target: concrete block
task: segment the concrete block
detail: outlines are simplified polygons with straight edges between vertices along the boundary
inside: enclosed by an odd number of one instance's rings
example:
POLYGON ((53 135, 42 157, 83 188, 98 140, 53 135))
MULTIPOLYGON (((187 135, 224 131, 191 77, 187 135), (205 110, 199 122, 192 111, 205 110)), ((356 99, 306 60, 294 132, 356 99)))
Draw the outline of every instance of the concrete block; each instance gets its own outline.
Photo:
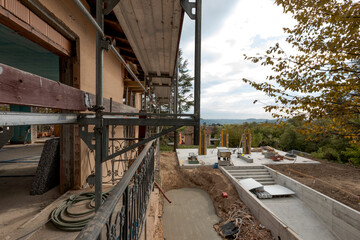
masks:
POLYGON ((46 141, 43 149, 38 167, 32 185, 30 192, 31 195, 40 195, 46 192, 55 186, 59 185, 60 179, 60 154, 59 150, 60 146, 60 138, 54 138, 46 141))
POLYGON ((0 127, 0 149, 6 144, 7 144, 9 140, 13 137, 13 127, 0 127))

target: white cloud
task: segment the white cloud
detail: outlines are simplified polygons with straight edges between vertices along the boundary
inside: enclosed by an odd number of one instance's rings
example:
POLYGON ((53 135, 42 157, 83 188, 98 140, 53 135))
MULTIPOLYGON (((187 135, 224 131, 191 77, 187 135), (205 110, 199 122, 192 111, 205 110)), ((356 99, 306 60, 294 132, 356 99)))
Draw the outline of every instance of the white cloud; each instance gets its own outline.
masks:
MULTIPOLYGON (((243 53, 252 56, 258 53, 263 54, 271 46, 278 42, 284 45, 285 36, 283 31, 283 27, 291 27, 294 23, 290 16, 283 14, 282 8, 277 6, 270 0, 258 0, 254 1, 244 0, 240 0, 234 5, 232 10, 223 22, 222 26, 211 35, 202 39, 202 83, 201 118, 209 118, 219 115, 220 118, 245 118, 252 117, 271 118, 270 114, 264 112, 263 108, 264 104, 252 104, 255 99, 259 100, 263 103, 273 102, 262 93, 255 90, 243 83, 242 78, 247 78, 258 82, 265 81, 267 75, 271 73, 270 69, 244 60, 243 53)), ((189 61, 189 68, 192 73, 193 65, 194 41, 187 41, 181 44, 184 55, 189 61)), ((221 11, 221 4, 215 0, 203 1, 203 5, 208 4, 218 4, 218 11, 221 11)), ((203 23, 203 27, 208 28, 213 26, 203 23)), ((193 25, 185 23, 184 27, 193 25)), ((285 49, 290 49, 286 45, 285 49)))

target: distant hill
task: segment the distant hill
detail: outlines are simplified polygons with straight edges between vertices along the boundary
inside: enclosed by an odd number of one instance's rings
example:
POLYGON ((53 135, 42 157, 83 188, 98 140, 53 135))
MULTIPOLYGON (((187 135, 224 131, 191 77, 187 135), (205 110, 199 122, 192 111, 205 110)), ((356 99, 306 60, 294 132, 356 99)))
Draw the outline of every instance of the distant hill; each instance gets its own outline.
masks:
POLYGON ((207 125, 218 124, 224 125, 225 124, 242 124, 246 122, 250 123, 253 122, 259 123, 266 122, 276 122, 276 119, 260 119, 250 118, 248 119, 202 119, 200 120, 201 124, 202 124, 206 123, 207 125))

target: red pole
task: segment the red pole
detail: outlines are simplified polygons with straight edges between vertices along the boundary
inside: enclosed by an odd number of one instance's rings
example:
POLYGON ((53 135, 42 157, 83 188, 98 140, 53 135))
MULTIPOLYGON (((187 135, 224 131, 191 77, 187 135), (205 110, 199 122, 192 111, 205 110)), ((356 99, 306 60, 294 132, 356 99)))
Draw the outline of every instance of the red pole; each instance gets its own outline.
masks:
POLYGON ((170 204, 171 203, 171 199, 170 201, 167 196, 165 194, 161 187, 159 186, 157 182, 154 181, 155 184, 158 188, 162 194, 170 204))

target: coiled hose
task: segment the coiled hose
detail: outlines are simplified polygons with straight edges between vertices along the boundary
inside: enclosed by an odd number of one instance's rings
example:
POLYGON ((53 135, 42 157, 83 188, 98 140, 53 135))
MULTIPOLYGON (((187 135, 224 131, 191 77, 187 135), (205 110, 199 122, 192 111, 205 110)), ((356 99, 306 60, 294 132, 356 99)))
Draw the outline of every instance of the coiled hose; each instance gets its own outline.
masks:
MULTIPOLYGON (((82 193, 78 195, 72 195, 65 201, 63 203, 53 210, 50 217, 55 226, 60 229, 66 231, 81 231, 84 226, 89 222, 94 215, 95 207, 95 202, 94 204, 95 196, 95 192, 85 192, 87 193, 82 193), (81 212, 76 212, 70 210, 76 204, 80 202, 84 202, 88 200, 87 209, 81 212)), ((102 201, 105 201, 109 195, 112 189, 102 194, 102 201)))

